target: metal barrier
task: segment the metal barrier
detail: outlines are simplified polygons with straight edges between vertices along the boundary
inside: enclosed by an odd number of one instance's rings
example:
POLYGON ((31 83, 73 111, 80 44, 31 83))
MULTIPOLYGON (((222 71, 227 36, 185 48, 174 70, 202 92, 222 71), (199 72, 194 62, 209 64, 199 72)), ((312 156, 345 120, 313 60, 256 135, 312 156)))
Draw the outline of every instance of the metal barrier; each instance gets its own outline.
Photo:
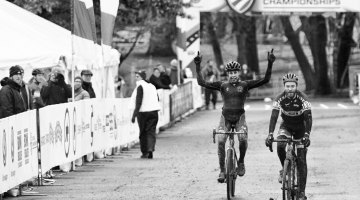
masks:
POLYGON ((192 109, 193 109, 193 101, 192 86, 192 82, 187 82, 187 83, 180 85, 177 90, 170 94, 170 121, 174 121, 174 120, 192 109))

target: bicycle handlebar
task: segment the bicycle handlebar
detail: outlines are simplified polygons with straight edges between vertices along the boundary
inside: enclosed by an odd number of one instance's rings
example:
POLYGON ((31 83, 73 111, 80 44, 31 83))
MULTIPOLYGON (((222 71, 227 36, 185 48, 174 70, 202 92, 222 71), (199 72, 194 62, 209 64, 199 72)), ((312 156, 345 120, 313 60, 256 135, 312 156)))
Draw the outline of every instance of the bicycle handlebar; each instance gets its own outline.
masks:
POLYGON ((302 139, 295 139, 290 138, 286 139, 276 139, 272 140, 272 141, 269 147, 270 152, 273 152, 272 143, 275 142, 284 142, 288 143, 293 142, 295 144, 302 144, 302 139))
POLYGON ((215 127, 213 130, 213 143, 216 143, 215 139, 215 135, 218 135, 216 134, 221 135, 221 134, 224 135, 229 135, 233 134, 231 135, 240 134, 244 134, 246 133, 242 130, 238 132, 230 131, 226 131, 222 132, 216 131, 215 127))

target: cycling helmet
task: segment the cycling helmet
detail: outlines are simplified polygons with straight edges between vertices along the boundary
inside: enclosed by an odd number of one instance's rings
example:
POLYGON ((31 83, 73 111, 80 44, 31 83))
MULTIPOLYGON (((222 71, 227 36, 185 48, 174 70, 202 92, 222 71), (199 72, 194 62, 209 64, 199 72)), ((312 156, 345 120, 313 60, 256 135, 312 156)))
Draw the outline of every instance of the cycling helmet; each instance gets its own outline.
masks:
POLYGON ((283 84, 285 84, 287 82, 295 82, 297 86, 298 82, 298 78, 295 74, 291 73, 287 73, 289 74, 285 74, 282 79, 283 79, 283 84))
POLYGON ((230 61, 232 62, 227 63, 225 67, 225 70, 228 71, 240 71, 242 69, 241 64, 235 61, 230 61))
POLYGON ((42 70, 38 69, 34 69, 32 72, 32 75, 35 76, 39 74, 44 74, 42 70))

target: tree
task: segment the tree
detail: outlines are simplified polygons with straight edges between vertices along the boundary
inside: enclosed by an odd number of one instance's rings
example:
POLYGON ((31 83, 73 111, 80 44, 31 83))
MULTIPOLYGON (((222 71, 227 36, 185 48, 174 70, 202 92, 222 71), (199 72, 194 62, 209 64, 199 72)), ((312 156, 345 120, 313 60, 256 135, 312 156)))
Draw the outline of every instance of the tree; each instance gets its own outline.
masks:
POLYGON ((222 64, 223 64, 223 59, 219 42, 218 37, 216 33, 215 27, 213 21, 212 13, 208 12, 204 13, 201 15, 204 17, 204 21, 206 25, 206 29, 207 29, 211 45, 212 45, 213 50, 216 64, 219 66, 222 64))
POLYGON ((304 32, 309 43, 313 59, 313 64, 315 72, 316 78, 316 94, 322 95, 326 95, 332 93, 332 89, 330 83, 328 75, 328 66, 326 50, 327 38, 327 34, 326 23, 325 18, 321 15, 314 15, 316 16, 304 17, 305 16, 300 17, 302 24, 302 29, 304 32))
POLYGON ((352 38, 353 34, 353 30, 356 18, 356 13, 338 13, 336 16, 336 20, 331 20, 334 28, 334 36, 335 36, 334 40, 333 59, 334 81, 337 88, 342 88, 349 85, 349 80, 347 75, 347 71, 348 61, 350 57, 352 47, 356 46, 356 44, 352 38))
POLYGON ((237 61, 241 64, 247 64, 252 71, 259 74, 259 64, 257 48, 256 35, 256 18, 252 16, 251 17, 243 15, 236 13, 232 13, 230 18, 234 25, 234 30, 237 43, 238 55, 237 61))
POLYGON ((306 87, 305 91, 310 91, 316 88, 315 77, 315 73, 310 64, 299 41, 299 37, 297 32, 293 30, 293 29, 288 16, 282 16, 280 17, 284 32, 286 37, 287 37, 290 44, 292 48, 296 58, 299 64, 300 69, 302 72, 305 82, 306 87))

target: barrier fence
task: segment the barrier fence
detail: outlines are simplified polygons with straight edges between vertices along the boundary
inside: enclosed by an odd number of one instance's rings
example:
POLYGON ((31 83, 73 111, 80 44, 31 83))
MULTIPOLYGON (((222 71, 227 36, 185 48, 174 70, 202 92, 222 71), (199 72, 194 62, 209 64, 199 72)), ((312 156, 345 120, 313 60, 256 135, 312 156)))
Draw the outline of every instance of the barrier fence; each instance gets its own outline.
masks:
POLYGON ((193 104, 192 87, 192 82, 187 82, 180 86, 179 87, 174 93, 170 94, 170 121, 173 121, 193 108, 193 104))
MULTIPOLYGON (((56 166, 71 162, 89 153, 124 145, 138 141, 139 133, 137 122, 131 124, 131 118, 133 111, 129 97, 118 99, 89 99, 71 103, 67 103, 47 106, 38 110, 38 118, 35 110, 29 111, 0 120, 0 175, 1 179, 0 186, 0 194, 34 177, 41 176, 41 172, 45 172, 56 166)), ((165 90, 158 90, 159 97, 161 108, 159 112, 159 117, 158 128, 170 123, 172 119, 191 110, 202 106, 202 99, 194 105, 194 96, 201 97, 201 92, 200 87, 192 87, 194 80, 190 80, 183 85, 179 86, 178 90, 173 91, 165 90), (173 100, 173 107, 169 106, 173 100)))

